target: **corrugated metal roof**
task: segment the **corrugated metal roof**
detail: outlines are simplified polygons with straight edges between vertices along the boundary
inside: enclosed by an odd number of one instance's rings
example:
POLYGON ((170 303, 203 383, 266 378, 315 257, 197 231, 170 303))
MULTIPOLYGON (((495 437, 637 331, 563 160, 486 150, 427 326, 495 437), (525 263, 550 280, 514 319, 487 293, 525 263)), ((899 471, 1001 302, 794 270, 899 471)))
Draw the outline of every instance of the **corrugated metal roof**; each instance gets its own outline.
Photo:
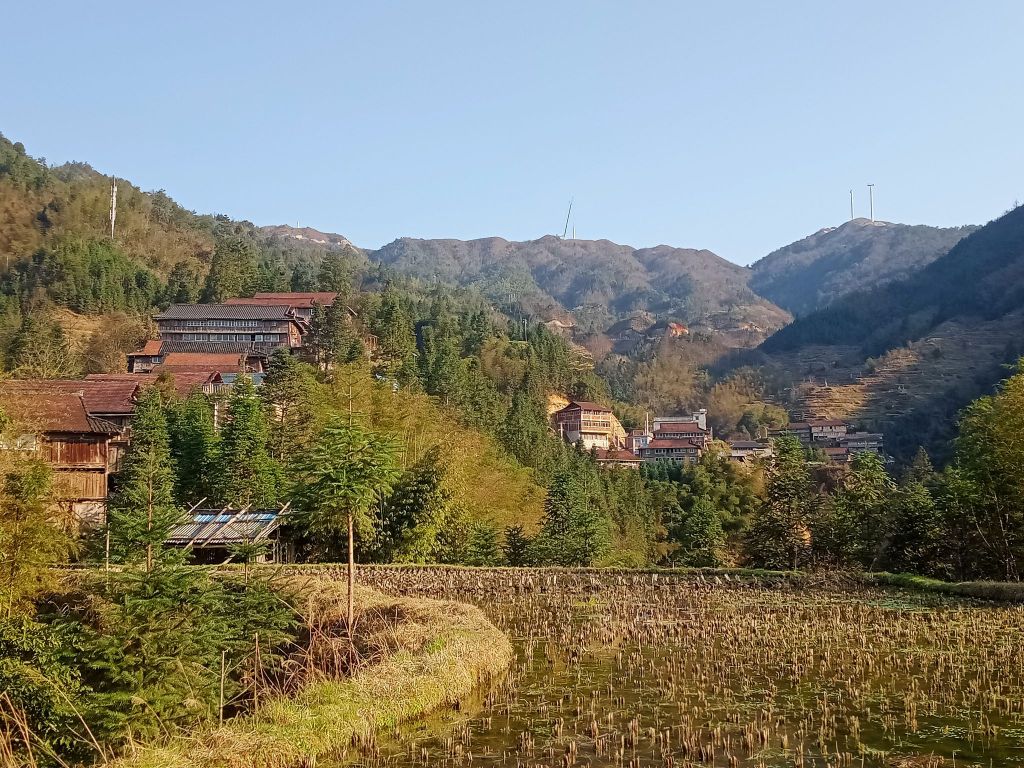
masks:
POLYGON ((197 510, 190 521, 175 526, 166 540, 168 544, 185 546, 190 545, 198 550, 207 547, 220 547, 253 540, 272 531, 280 523, 281 513, 277 510, 260 510, 245 512, 237 512, 221 510, 197 510))
POLYGON ((241 320, 258 320, 291 319, 289 305, 280 304, 240 305, 232 304, 177 304, 171 306, 162 313, 156 316, 156 320, 220 319, 241 320))

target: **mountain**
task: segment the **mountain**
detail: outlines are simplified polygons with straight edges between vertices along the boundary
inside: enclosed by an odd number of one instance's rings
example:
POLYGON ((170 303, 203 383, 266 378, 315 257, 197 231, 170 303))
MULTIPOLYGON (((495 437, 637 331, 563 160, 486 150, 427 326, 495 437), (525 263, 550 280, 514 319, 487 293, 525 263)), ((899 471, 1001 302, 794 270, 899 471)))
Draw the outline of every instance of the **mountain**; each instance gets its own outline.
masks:
POLYGON ((823 229, 810 236, 772 252, 751 266, 750 288, 794 314, 806 314, 854 291, 868 289, 906 277, 937 259, 977 228, 973 226, 950 228, 897 224, 858 218, 837 227, 823 229))
POLYGON ((354 247, 350 240, 343 236, 333 233, 326 233, 316 229, 308 227, 299 228, 286 225, 269 225, 258 228, 268 239, 285 241, 290 240, 327 249, 340 249, 348 247, 354 247))
POLYGON ((962 238, 950 251, 910 276, 871 290, 854 292, 778 331, 744 362, 757 364, 789 379, 790 410, 855 421, 887 432, 887 445, 902 458, 922 442, 942 456, 946 451, 958 409, 1006 376, 1005 364, 1014 362, 1024 350, 1024 208, 1018 207, 962 238))
POLYGON ((475 287, 496 301, 518 301, 533 311, 553 313, 566 309, 593 327, 607 327, 617 319, 645 311, 723 330, 748 325, 769 330, 779 328, 789 320, 788 314, 748 288, 748 270, 707 251, 666 246, 639 249, 605 240, 578 240, 547 236, 523 243, 493 237, 468 241, 446 239, 430 240, 401 238, 368 255, 371 260, 424 280, 475 287))

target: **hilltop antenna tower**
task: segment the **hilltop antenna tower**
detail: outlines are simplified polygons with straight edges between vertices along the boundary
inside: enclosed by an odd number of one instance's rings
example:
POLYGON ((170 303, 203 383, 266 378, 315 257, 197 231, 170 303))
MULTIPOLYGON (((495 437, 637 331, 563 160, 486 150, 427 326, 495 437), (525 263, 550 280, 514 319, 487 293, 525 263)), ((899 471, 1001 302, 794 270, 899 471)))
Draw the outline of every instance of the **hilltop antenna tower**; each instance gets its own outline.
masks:
POLYGON ((869 190, 869 201, 870 221, 873 222, 875 221, 873 205, 873 187, 876 186, 872 183, 869 183, 867 186, 869 190))
POLYGON ((853 221, 855 217, 854 204, 854 193, 853 189, 849 189, 850 201, 850 220, 853 221))
POLYGON ((566 235, 568 231, 568 227, 573 203, 573 199, 571 197, 566 218, 565 225, 563 231, 562 239, 565 239, 566 235))
POLYGON ((117 192, 116 177, 112 177, 111 185, 110 206, 109 220, 110 224, 110 235, 112 241, 114 239, 117 202, 117 192))

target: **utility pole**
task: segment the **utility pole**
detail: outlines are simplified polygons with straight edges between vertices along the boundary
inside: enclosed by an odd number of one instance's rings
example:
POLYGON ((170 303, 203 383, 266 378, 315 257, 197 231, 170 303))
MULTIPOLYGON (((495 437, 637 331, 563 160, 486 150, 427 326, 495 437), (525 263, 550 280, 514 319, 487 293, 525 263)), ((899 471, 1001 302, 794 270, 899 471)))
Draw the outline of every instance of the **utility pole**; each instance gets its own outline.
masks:
POLYGON ((854 193, 853 189, 849 189, 850 201, 850 220, 853 221, 855 217, 854 206, 854 193))
POLYGON ((110 214, 109 218, 110 222, 110 235, 112 241, 114 239, 116 215, 117 193, 116 177, 112 177, 110 204, 110 214))
POLYGON ((868 184, 867 186, 869 190, 869 203, 870 221, 874 223, 873 198, 873 190, 874 184, 868 184))

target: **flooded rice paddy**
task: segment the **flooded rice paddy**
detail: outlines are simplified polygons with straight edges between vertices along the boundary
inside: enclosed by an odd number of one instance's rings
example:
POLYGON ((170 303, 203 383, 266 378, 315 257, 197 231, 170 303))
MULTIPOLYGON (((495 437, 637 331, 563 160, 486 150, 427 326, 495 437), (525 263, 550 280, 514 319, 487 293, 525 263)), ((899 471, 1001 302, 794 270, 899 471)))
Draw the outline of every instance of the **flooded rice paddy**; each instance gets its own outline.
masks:
POLYGON ((746 581, 645 574, 443 569, 365 568, 359 578, 388 593, 460 600, 478 605, 514 640, 518 659, 506 677, 461 707, 403 727, 361 748, 362 766, 512 768, 593 766, 683 768, 687 766, 929 766, 1024 766, 1024 609, 857 587, 767 585, 746 581))

